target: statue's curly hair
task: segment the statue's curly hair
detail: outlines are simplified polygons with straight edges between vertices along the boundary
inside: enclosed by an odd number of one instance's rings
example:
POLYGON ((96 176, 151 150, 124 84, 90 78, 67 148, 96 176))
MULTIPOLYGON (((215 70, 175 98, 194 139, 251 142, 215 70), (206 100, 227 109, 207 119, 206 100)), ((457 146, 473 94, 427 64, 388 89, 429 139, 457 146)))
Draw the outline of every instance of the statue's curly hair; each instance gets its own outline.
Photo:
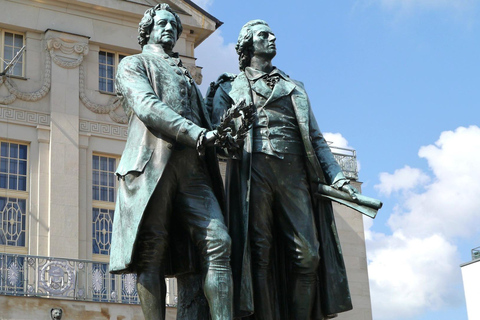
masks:
POLYGON ((156 15, 156 11, 165 10, 173 14, 175 18, 177 25, 177 40, 178 40, 183 30, 183 27, 181 23, 180 17, 172 10, 168 4, 162 3, 152 8, 147 9, 144 14, 144 15, 139 24, 138 31, 139 32, 138 41, 142 48, 148 42, 151 32, 153 28, 154 16, 156 15))
POLYGON ((248 22, 243 26, 241 30, 235 47, 236 51, 239 56, 239 70, 244 71, 246 67, 250 65, 251 59, 253 55, 253 33, 251 28, 256 25, 261 25, 270 26, 263 20, 256 19, 258 20, 252 20, 248 22))

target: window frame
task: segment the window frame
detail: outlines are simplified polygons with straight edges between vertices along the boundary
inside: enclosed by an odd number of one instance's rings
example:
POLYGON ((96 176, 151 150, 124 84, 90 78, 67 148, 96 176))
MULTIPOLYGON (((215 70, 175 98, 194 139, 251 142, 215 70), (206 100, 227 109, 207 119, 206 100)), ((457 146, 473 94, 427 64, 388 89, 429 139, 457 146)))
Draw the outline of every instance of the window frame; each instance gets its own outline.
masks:
MULTIPOLYGON (((5 37, 6 39, 5 33, 10 33, 16 35, 22 36, 22 47, 25 46, 26 40, 26 35, 24 32, 20 32, 7 29, 0 29, 0 36, 1 50, 0 54, 1 62, 1 68, 0 72, 3 71, 6 66, 4 61, 5 59, 5 37)), ((18 60, 21 61, 22 67, 21 75, 11 73, 14 69, 10 69, 6 74, 7 76, 14 77, 25 78, 26 69, 25 65, 26 61, 26 49, 18 60)), ((13 53, 12 60, 15 55, 15 39, 14 37, 13 49, 14 55, 13 53)), ((20 47, 19 51, 22 48, 20 47)))
MULTIPOLYGON (((100 200, 94 200, 94 196, 93 189, 94 185, 93 176, 94 169, 93 160, 94 156, 102 157, 106 157, 108 159, 115 159, 115 171, 117 167, 120 160, 120 156, 116 155, 103 153, 99 152, 92 152, 91 157, 91 170, 90 174, 92 178, 90 185, 91 197, 90 217, 89 222, 91 227, 91 231, 89 236, 91 241, 90 249, 89 249, 92 255, 92 260, 100 262, 109 262, 110 255, 95 253, 93 251, 94 242, 96 241, 93 234, 94 230, 94 216, 93 209, 106 210, 110 210, 114 211, 115 209, 117 192, 118 188, 118 180, 114 175, 114 187, 115 193, 113 202, 100 200)), ((112 220, 113 223, 113 217, 112 220)))
POLYGON ((116 90, 115 85, 115 79, 118 67, 118 65, 122 59, 130 55, 128 54, 123 52, 110 50, 106 49, 100 48, 98 54, 98 89, 100 93, 109 94, 115 94, 116 90), (103 77, 100 74, 100 65, 111 66, 107 64, 108 63, 102 64, 100 61, 100 55, 102 52, 114 54, 113 77, 111 80, 113 81, 113 91, 103 90, 101 89, 100 85, 100 81, 102 78, 106 80, 105 85, 105 89, 108 89, 108 83, 107 81, 111 78, 103 77), (120 56, 124 56, 121 58, 120 60, 120 56))
MULTIPOLYGON (((24 141, 20 141, 7 139, 0 139, 0 144, 3 143, 14 144, 23 145, 27 147, 26 171, 26 191, 19 190, 15 190, 6 188, 0 188, 0 197, 7 198, 15 198, 18 200, 25 200, 25 205, 25 246, 13 246, 5 244, 0 244, 0 252, 9 253, 28 254, 29 234, 29 213, 30 179, 30 159, 31 147, 30 143, 24 141)), ((10 154, 8 158, 10 160, 10 154)), ((18 156, 17 159, 21 159, 18 156)))

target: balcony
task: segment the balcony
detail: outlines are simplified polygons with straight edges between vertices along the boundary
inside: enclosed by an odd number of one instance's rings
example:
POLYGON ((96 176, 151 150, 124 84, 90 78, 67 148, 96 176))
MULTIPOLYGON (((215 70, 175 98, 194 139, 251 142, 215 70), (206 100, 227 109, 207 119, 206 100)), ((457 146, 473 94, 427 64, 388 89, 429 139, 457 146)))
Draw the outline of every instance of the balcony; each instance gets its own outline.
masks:
MULTIPOLYGON (((113 275, 108 272, 108 264, 94 261, 37 256, 0 253, 0 295, 53 298, 58 299, 84 301, 116 303, 121 304, 140 304, 136 288, 136 274, 113 275)), ((166 298, 167 306, 176 306, 176 283, 174 279, 167 279, 167 294, 166 298)))
POLYGON ((336 160, 341 167, 346 177, 353 180, 358 180, 358 168, 357 164, 356 151, 353 149, 330 146, 330 148, 336 160))
POLYGON ((480 247, 477 247, 471 250, 472 261, 477 260, 479 260, 480 258, 480 247))

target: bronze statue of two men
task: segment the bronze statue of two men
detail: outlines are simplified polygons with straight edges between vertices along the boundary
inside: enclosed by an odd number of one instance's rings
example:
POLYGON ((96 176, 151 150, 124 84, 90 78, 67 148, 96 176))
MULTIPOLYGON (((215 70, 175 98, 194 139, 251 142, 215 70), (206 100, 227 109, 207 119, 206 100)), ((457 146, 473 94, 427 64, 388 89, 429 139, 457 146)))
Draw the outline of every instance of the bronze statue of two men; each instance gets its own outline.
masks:
POLYGON ((208 303, 211 319, 228 319, 251 316, 256 319, 323 319, 352 308, 344 264, 336 231, 331 202, 313 197, 320 183, 330 185, 355 197, 356 191, 342 173, 318 127, 302 83, 295 81, 271 63, 276 53, 275 36, 267 23, 261 20, 250 21, 241 30, 236 48, 239 58, 241 72, 237 75, 222 75, 211 89, 206 105, 192 77, 172 49, 182 30, 180 18, 165 4, 160 4, 146 11, 139 28, 142 53, 124 58, 118 68, 116 87, 129 120, 127 143, 116 173, 119 178, 119 188, 113 228, 110 269, 114 273, 137 273, 137 288, 145 319, 165 319, 165 275, 201 274, 204 295, 208 303), (217 160, 217 152, 228 157, 225 197, 217 160), (236 114, 225 121, 225 113, 236 114))

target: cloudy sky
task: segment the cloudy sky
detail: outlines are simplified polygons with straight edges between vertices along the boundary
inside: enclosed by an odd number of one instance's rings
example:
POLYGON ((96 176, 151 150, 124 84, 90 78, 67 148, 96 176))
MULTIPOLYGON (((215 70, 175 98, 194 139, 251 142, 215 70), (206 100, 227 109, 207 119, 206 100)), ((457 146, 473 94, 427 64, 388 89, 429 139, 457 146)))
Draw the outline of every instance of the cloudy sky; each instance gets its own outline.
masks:
POLYGON ((241 26, 249 20, 260 18, 268 22, 276 34, 278 54, 273 63, 295 79, 303 81, 309 94, 319 126, 329 139, 340 145, 355 148, 361 168, 360 173, 364 194, 381 199, 385 205, 375 220, 365 220, 370 282, 374 319, 454 320, 467 318, 460 267, 461 263, 471 261, 470 250, 480 245, 480 36, 480 3, 476 0, 345 0, 269 1, 247 0, 240 1, 199 0, 195 2, 225 23, 213 35, 197 48, 198 65, 205 67, 203 89, 222 72, 238 73, 234 44, 241 26))

